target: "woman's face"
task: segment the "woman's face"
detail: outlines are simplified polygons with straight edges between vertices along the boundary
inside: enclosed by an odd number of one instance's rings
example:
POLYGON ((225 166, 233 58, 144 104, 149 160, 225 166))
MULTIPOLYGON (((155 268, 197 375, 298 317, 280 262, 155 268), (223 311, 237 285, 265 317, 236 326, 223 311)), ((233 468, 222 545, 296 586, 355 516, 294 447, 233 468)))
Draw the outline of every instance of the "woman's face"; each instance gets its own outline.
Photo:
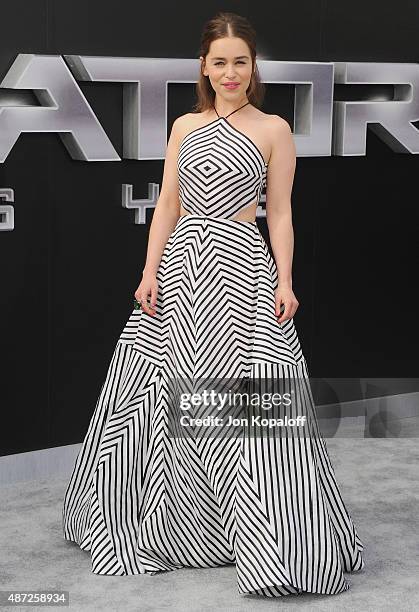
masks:
MULTIPOLYGON (((230 101, 239 101, 246 98, 246 91, 249 85, 252 74, 252 61, 249 48, 243 39, 235 37, 225 37, 212 42, 203 67, 203 74, 209 77, 212 86, 215 91, 216 95, 230 101)), ((201 56, 201 63, 204 58, 201 56)))

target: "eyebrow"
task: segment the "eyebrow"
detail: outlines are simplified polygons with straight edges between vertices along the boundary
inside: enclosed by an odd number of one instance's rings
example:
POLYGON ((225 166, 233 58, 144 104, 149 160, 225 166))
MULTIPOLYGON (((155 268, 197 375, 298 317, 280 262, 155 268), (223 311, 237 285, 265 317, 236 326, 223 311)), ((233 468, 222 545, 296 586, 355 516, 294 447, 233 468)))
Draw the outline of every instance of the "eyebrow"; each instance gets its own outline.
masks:
MULTIPOLYGON (((244 56, 238 56, 233 59, 248 59, 248 56, 246 55, 242 55, 244 56)), ((213 60, 224 60, 227 58, 221 57, 214 57, 213 60)))

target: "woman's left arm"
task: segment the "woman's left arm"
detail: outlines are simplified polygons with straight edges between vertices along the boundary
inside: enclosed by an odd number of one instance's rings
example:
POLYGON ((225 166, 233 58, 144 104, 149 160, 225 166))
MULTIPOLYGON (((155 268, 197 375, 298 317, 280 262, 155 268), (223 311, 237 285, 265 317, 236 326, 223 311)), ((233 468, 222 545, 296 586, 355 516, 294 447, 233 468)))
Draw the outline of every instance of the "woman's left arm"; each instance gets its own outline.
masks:
POLYGON ((288 122, 277 115, 273 115, 271 119, 271 154, 268 168, 266 194, 266 215, 271 245, 275 260, 278 273, 278 286, 275 292, 275 314, 279 323, 292 318, 297 310, 299 303, 292 290, 292 266, 294 243, 294 235, 292 221, 291 198, 293 184, 296 165, 296 150, 292 132, 288 122), (285 307, 284 312, 279 314, 283 303, 285 307))

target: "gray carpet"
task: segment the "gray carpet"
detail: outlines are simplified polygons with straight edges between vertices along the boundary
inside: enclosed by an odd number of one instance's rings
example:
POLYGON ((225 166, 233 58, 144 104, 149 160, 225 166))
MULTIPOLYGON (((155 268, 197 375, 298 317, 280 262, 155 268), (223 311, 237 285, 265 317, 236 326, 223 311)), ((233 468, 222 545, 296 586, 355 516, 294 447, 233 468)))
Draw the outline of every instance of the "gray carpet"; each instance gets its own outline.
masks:
MULTIPOLYGON (((347 574, 351 589, 338 595, 326 596, 308 594, 271 599, 238 595, 234 565, 212 569, 183 569, 152 576, 99 576, 91 573, 90 556, 76 545, 63 539, 61 528, 61 509, 67 480, 45 481, 3 486, 0 490, 1 499, 0 566, 0 590, 31 590, 60 589, 69 591, 71 610, 149 611, 216 612, 289 610, 310 611, 315 610, 354 611, 419 610, 419 490, 418 483, 419 445, 417 439, 342 439, 326 439, 327 445, 344 499, 365 547, 365 568, 359 573, 347 574)), ((40 607, 1 607, 2 610, 41 609, 40 607)))

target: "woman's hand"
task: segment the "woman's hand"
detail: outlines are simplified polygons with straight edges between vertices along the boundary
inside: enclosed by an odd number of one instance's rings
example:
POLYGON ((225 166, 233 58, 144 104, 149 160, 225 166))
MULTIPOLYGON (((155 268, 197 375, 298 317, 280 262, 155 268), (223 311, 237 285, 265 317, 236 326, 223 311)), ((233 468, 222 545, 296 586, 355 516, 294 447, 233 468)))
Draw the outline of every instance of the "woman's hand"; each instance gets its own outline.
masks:
POLYGON ((299 303, 293 292, 292 288, 288 285, 283 286, 279 285, 275 291, 275 314, 277 318, 278 323, 281 323, 293 317, 299 305, 299 303), (282 304, 286 305, 285 306, 284 313, 280 314, 282 304))
POLYGON ((158 282, 155 274, 151 273, 143 273, 143 277, 140 284, 137 289, 134 296, 137 301, 141 306, 144 312, 153 316, 155 315, 155 310, 157 298, 158 286, 158 282), (146 302, 150 295, 150 305, 146 302))

